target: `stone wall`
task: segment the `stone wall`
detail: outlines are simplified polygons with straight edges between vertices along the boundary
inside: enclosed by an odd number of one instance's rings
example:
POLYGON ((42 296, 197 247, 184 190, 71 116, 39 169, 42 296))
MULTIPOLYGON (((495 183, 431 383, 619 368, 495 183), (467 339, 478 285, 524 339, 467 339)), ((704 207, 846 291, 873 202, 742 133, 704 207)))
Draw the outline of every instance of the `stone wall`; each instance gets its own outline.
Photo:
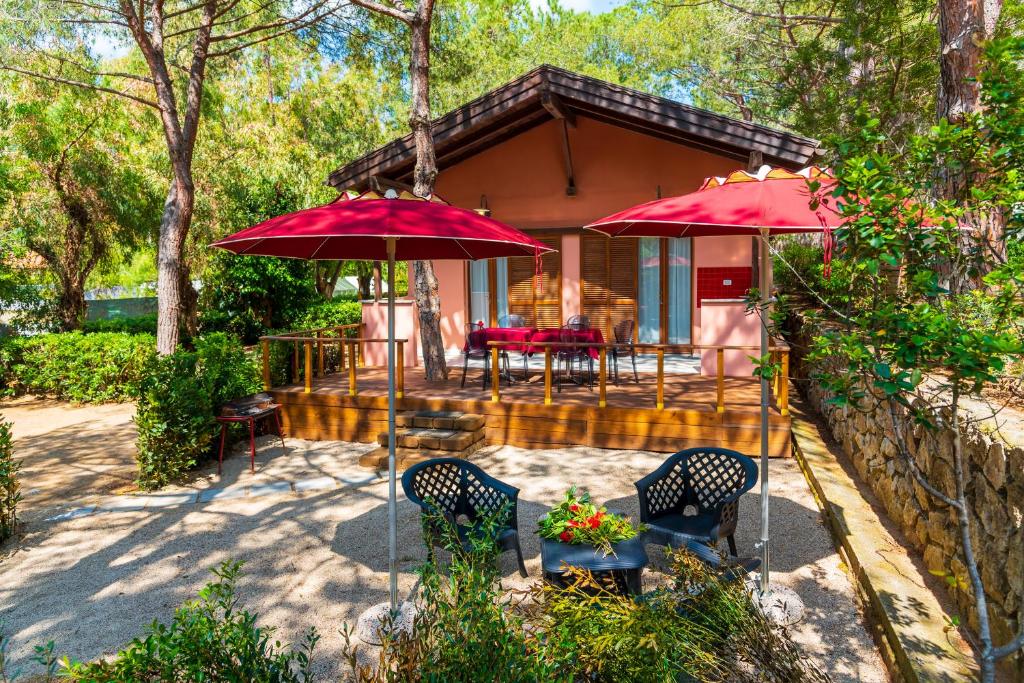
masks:
MULTIPOLYGON (((892 520, 900 526, 931 572, 961 577, 966 583, 950 591, 971 629, 977 629, 977 616, 960 546, 958 522, 954 511, 928 494, 913 478, 894 441, 894 426, 887 409, 861 411, 828 403, 829 393, 809 377, 822 368, 811 367, 804 357, 812 338, 811 324, 794 314, 787 323, 787 335, 792 345, 791 374, 801 393, 826 420, 835 439, 841 444, 861 478, 878 496, 892 520)), ((962 443, 969 472, 967 493, 972 509, 973 545, 988 599, 995 643, 1006 643, 1024 617, 1024 447, 1009 445, 972 425, 962 428, 962 443)), ((954 493, 952 429, 940 427, 929 431, 900 413, 896 427, 907 438, 909 449, 927 478, 943 492, 954 493)), ((1024 656, 1016 657, 1017 680, 1024 680, 1024 656)))

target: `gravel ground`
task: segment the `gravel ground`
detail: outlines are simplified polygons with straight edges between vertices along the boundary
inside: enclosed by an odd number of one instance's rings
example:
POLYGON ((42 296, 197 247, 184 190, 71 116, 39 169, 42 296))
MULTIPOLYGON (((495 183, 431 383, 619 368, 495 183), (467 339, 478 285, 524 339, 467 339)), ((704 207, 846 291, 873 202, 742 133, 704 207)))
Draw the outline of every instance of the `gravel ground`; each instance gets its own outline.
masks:
MULTIPOLYGON (((376 482, 359 487, 222 500, 205 504, 100 514, 56 523, 32 515, 21 538, 0 550, 0 616, 12 641, 11 654, 14 664, 25 663, 33 646, 53 639, 58 652, 80 659, 111 654, 140 632, 152 619, 169 620, 175 607, 192 596, 210 577, 207 569, 230 557, 246 561, 239 593, 245 607, 260 614, 260 622, 277 628, 276 638, 296 641, 305 627, 315 625, 323 635, 317 659, 318 673, 327 681, 339 677, 340 628, 371 605, 387 599, 386 521, 386 482, 376 482)), ((807 604, 806 618, 791 633, 836 681, 884 681, 888 679, 855 600, 850 582, 795 461, 772 461, 773 580, 797 590, 807 604)), ((473 459, 490 473, 519 487, 524 552, 531 577, 539 577, 539 545, 529 523, 558 501, 569 482, 588 488, 596 499, 635 516, 637 503, 632 482, 661 463, 663 454, 583 448, 538 451, 506 447, 484 449, 473 459)), ((316 476, 360 473, 354 462, 368 445, 288 440, 289 453, 284 455, 271 437, 262 437, 256 475, 248 473, 248 458, 239 445, 220 479, 207 471, 194 483, 194 489, 257 480, 294 480, 316 476)), ((400 591, 406 595, 414 586, 413 569, 425 559, 416 508, 399 495, 400 591)), ((754 554, 760 496, 753 492, 744 497, 737 540, 741 554, 754 554)), ((78 440, 90 453, 104 451, 103 442, 125 438, 109 430, 82 431, 78 440)), ((504 555, 502 567, 505 587, 523 586, 510 553, 504 555)), ((46 457, 37 433, 34 450, 21 441, 21 458, 46 457)), ((69 488, 66 496, 69 507, 79 494, 96 495, 94 490, 69 488)), ((65 420, 53 426, 58 432, 70 429, 65 420)))

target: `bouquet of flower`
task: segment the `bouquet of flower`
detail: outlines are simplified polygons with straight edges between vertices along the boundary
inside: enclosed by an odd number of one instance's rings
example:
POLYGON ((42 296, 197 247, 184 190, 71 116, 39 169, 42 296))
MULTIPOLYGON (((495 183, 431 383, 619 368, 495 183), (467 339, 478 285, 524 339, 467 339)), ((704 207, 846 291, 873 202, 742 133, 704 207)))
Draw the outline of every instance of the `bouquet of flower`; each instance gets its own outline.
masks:
POLYGON ((574 485, 566 493, 562 502, 541 519, 539 532, 541 537, 570 544, 588 544, 604 550, 606 554, 611 553, 613 544, 631 539, 644 530, 643 524, 635 528, 627 517, 608 513, 605 507, 599 507, 592 503, 589 493, 585 491, 578 495, 574 485))

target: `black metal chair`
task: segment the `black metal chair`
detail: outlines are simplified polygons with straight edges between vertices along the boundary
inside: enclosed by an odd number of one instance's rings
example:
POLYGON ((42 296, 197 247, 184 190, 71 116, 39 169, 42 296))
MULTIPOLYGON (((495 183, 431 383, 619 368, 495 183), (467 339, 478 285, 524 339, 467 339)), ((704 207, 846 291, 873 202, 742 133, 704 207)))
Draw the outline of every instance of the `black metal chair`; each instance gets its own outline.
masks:
POLYGON ((519 490, 486 474, 481 468, 465 460, 456 458, 436 458, 413 465, 403 473, 402 486, 408 499, 423 509, 424 537, 430 561, 434 562, 434 547, 440 545, 442 540, 441 530, 436 522, 436 515, 440 515, 454 527, 464 548, 469 549, 474 532, 479 532, 481 523, 489 517, 505 512, 507 517, 497 530, 495 541, 501 551, 515 550, 519 571, 522 577, 528 577, 518 535, 517 501, 519 490))
POLYGON ((507 314, 509 315, 502 316, 498 318, 498 327, 503 328, 520 328, 526 326, 523 316, 516 314, 507 314))
MULTIPOLYGON (((491 354, 488 346, 479 339, 479 335, 472 334, 484 328, 476 323, 467 323, 465 327, 466 331, 466 342, 463 350, 464 362, 461 385, 464 389, 470 359, 483 360, 484 367, 483 374, 483 388, 486 389, 491 376, 490 367, 491 354)), ((505 377, 510 378, 510 370, 509 357, 507 351, 501 350, 499 356, 505 368, 505 377)))
POLYGON ((556 348, 555 354, 557 363, 557 392, 561 391, 563 373, 562 369, 563 365, 571 382, 574 364, 579 366, 578 377, 579 375, 581 385, 585 362, 588 370, 589 386, 592 390, 594 376, 593 361, 588 348, 577 346, 565 346, 579 341, 574 333, 576 329, 565 327, 560 330, 559 337, 560 346, 556 348))
POLYGON ((636 352, 634 338, 635 320, 622 320, 614 326, 613 330, 616 346, 612 348, 613 373, 615 384, 619 382, 619 358, 631 358, 635 382, 639 384, 636 362, 636 352))
POLYGON ((572 330, 586 330, 591 328, 591 324, 588 316, 584 315, 572 315, 565 324, 565 328, 572 330))
POLYGON ((726 537, 731 555, 737 556, 734 534, 737 524, 739 497, 754 486, 758 478, 758 468, 751 458, 735 451, 719 448, 690 448, 672 455, 656 470, 635 483, 639 496, 640 521, 649 527, 648 542, 674 547, 685 547, 690 540, 716 545, 722 537, 726 537), (688 514, 688 508, 694 511, 688 514))

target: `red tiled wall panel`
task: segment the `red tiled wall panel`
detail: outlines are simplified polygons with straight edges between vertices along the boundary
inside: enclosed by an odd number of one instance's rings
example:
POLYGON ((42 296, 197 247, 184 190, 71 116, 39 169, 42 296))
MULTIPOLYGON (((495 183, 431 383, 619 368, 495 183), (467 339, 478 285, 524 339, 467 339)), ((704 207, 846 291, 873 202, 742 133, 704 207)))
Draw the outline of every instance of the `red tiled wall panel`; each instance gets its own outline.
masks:
POLYGON ((743 298, 752 286, 752 267, 704 267, 697 269, 696 283, 697 299, 697 304, 699 308, 703 299, 716 299, 743 298))

